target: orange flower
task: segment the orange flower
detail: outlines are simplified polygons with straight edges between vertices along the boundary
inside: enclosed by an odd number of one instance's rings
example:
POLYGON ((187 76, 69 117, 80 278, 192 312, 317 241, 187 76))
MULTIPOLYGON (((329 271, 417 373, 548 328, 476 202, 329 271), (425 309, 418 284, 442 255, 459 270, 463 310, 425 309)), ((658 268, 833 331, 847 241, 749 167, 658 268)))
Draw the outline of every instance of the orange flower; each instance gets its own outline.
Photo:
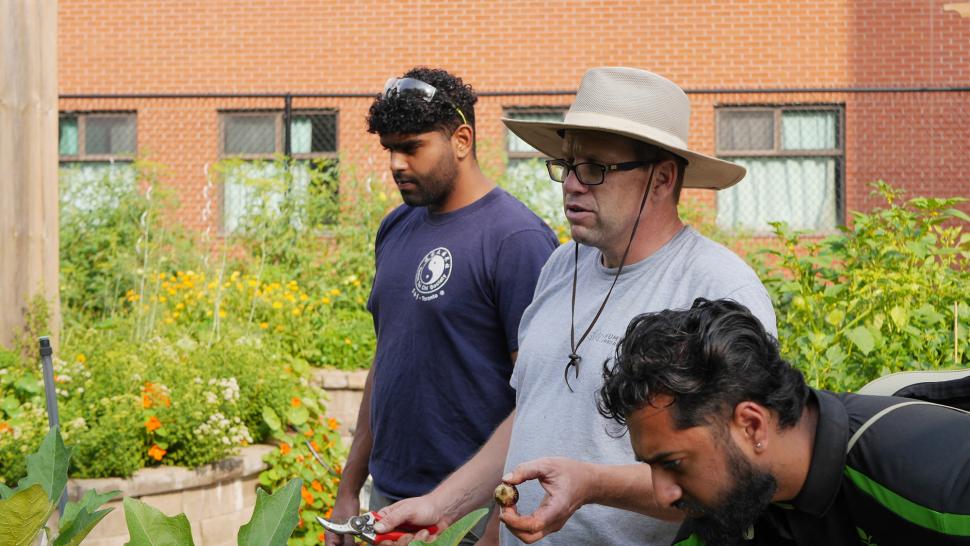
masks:
POLYGON ((160 448, 157 444, 153 444, 153 446, 149 449, 148 454, 149 456, 157 461, 161 461, 163 456, 166 454, 166 450, 160 448))
POLYGON ((335 419, 331 417, 331 418, 328 419, 328 426, 331 430, 336 431, 339 427, 339 422, 335 419))
POLYGON ((291 404, 294 408, 299 407, 300 407, 301 403, 301 401, 299 397, 293 397, 291 400, 291 404))
POLYGON ((290 454, 291 449, 290 445, 284 442, 285 443, 281 443, 279 447, 282 454, 286 456, 289 452, 290 454))
POLYGON ((0 433, 5 432, 12 430, 10 426, 7 422, 4 422, 0 421, 0 433))
POLYGON ((145 422, 145 426, 148 432, 152 432, 162 427, 162 425, 157 416, 153 415, 145 422))
POLYGON ((151 398, 147 394, 143 394, 142 397, 142 402, 143 408, 151 408, 152 406, 152 402, 151 398))
POLYGON ((325 541, 325 536, 322 532, 318 534, 318 541, 322 543, 325 541))
POLYGON ((303 455, 299 454, 297 454, 295 458, 296 458, 297 462, 304 462, 305 458, 303 455))
POLYGON ((314 450, 319 451, 320 451, 319 445, 314 441, 316 440, 311 440, 310 443, 314 450))
POLYGON ((304 522, 301 516, 298 521, 298 527, 302 528, 304 526, 304 522))
POLYGON ((307 504, 312 504, 314 499, 312 495, 308 489, 304 485, 301 489, 301 493, 303 500, 307 504))
POLYGON ((331 506, 324 515, 325 520, 326 519, 330 519, 331 515, 332 516, 333 509, 331 506))
POLYGON ((304 432, 304 435, 308 438, 312 437, 314 435, 314 431, 311 429, 309 429, 304 432))
POLYGON ((335 466, 334 464, 334 469, 337 474, 341 474, 342 473, 342 469, 341 465, 337 464, 335 466))
POLYGON ((322 492, 323 490, 321 483, 317 480, 313 480, 311 484, 312 489, 313 489, 318 492, 322 492))

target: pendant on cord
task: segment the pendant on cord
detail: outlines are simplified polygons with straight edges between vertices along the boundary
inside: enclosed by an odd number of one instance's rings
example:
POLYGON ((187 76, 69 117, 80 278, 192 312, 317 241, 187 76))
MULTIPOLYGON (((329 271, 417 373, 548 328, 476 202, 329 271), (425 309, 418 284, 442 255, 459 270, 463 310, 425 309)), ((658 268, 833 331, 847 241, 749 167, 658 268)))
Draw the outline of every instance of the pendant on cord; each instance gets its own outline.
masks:
POLYGON ((569 383, 568 374, 571 367, 575 369, 575 375, 578 379, 579 368, 579 364, 581 360, 581 356, 575 353, 571 353, 569 356, 569 360, 565 368, 564 373, 564 378, 568 388, 572 392, 574 391, 569 383))

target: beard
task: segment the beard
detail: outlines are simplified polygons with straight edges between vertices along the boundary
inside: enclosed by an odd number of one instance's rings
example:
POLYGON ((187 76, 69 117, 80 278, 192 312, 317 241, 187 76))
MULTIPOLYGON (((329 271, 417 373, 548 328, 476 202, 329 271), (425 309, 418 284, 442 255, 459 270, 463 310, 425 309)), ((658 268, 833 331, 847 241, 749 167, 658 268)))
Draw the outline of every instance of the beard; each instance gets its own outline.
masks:
POLYGON ((419 178, 392 173, 394 179, 397 184, 410 183, 414 185, 413 189, 406 190, 400 189, 401 196, 405 204, 414 207, 423 207, 441 205, 450 195, 454 188, 454 183, 458 173, 457 163, 452 156, 443 154, 439 160, 426 175, 419 178))
POLYGON ((716 500, 712 506, 706 506, 692 499, 685 498, 678 502, 677 507, 685 511, 691 519, 691 529, 707 546, 732 545, 739 543, 748 529, 764 511, 771 501, 777 488, 777 482, 771 474, 756 469, 731 440, 727 440, 727 464, 734 484, 716 500))

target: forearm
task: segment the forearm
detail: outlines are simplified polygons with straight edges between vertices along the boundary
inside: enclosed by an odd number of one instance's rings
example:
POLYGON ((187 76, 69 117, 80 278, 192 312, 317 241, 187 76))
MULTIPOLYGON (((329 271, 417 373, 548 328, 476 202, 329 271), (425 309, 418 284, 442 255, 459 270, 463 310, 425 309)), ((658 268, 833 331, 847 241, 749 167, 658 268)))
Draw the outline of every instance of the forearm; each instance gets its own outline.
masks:
POLYGON ((589 493, 585 503, 603 505, 644 514, 659 519, 671 521, 681 521, 684 516, 682 511, 669 506, 660 506, 655 499, 650 466, 643 464, 619 465, 607 465, 587 463, 586 473, 589 485, 589 493))
POLYGON ((373 367, 367 377, 357 419, 357 424, 353 439, 341 477, 341 482, 338 494, 350 494, 354 496, 358 495, 369 474, 369 459, 373 445, 373 441, 369 415, 373 376, 373 367))
POLYGON ((496 429, 490 438, 482 447, 476 455, 435 488, 429 495, 438 504, 447 520, 453 522, 473 510, 489 504, 493 496, 495 487, 500 483, 508 450, 515 413, 514 410, 496 429))

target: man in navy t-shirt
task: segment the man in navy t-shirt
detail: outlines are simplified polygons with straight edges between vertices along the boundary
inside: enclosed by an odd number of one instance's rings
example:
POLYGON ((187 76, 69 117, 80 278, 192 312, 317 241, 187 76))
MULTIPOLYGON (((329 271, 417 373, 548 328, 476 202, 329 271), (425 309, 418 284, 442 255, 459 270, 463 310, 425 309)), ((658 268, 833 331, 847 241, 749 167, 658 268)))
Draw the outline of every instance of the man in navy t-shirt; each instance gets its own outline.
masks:
MULTIPOLYGON (((558 243, 550 229, 529 209, 482 175, 475 156, 474 105, 477 100, 472 88, 444 70, 416 68, 399 78, 390 79, 369 110, 369 132, 378 134, 382 145, 390 154, 390 170, 405 203, 383 220, 376 237, 376 272, 368 307, 372 313, 377 337, 377 353, 366 384, 355 436, 339 487, 332 519, 340 521, 359 513, 358 494, 368 474, 373 475, 372 511, 394 501, 427 493, 471 457, 512 410, 515 396, 508 382, 518 348, 517 331, 521 314, 530 302, 541 267, 558 243)), ((351 539, 327 534, 327 545, 349 544, 351 539)), ((471 544, 481 536, 482 526, 467 537, 471 544)))

